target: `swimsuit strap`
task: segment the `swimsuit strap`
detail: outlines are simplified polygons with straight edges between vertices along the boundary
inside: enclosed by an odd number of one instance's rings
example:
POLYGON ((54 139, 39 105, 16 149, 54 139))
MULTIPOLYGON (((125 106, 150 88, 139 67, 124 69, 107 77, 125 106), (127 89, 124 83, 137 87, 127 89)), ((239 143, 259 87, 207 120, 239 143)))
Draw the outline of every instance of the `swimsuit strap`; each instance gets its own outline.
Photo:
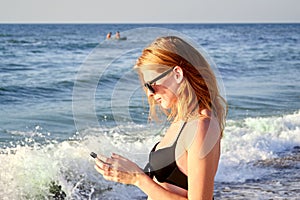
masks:
POLYGON ((160 142, 157 142, 152 149, 151 152, 154 152, 155 151, 157 146, 159 143, 160 142))
POLYGON ((180 136, 182 131, 187 123, 185 120, 184 122, 181 126, 180 130, 176 139, 174 143, 175 144, 176 144, 180 136))
MULTIPOLYGON (((182 124, 176 139, 174 143, 173 142, 172 146, 176 145, 179 138, 181 134, 181 133, 185 126, 187 122, 185 120, 182 124)), ((160 142, 157 142, 152 149, 151 152, 154 152, 155 151, 157 146, 160 142)))

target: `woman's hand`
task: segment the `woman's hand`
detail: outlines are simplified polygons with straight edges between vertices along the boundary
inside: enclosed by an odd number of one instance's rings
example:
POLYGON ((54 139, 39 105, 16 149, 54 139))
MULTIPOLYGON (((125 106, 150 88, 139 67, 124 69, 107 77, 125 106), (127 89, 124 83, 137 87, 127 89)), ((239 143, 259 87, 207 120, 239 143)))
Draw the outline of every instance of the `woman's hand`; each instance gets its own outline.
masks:
POLYGON ((112 158, 110 158, 100 155, 95 160, 96 163, 95 168, 99 173, 103 175, 103 177, 107 180, 113 181, 125 184, 128 184, 137 185, 138 181, 141 176, 139 175, 144 175, 144 173, 142 169, 138 167, 135 163, 119 155, 113 153, 111 157, 112 158))

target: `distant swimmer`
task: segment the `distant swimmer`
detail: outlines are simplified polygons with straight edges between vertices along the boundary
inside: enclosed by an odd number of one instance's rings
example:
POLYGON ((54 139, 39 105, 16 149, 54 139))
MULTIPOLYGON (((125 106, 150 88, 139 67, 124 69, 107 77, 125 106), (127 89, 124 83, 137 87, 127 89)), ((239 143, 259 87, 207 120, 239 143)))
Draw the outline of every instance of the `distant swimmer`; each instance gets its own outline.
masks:
POLYGON ((112 34, 112 32, 109 32, 106 37, 106 39, 110 39, 112 34))
POLYGON ((118 30, 115 35, 115 39, 118 40, 127 40, 127 37, 122 37, 121 38, 120 33, 118 30))
POLYGON ((118 30, 115 35, 116 40, 117 39, 120 39, 120 32, 118 30))

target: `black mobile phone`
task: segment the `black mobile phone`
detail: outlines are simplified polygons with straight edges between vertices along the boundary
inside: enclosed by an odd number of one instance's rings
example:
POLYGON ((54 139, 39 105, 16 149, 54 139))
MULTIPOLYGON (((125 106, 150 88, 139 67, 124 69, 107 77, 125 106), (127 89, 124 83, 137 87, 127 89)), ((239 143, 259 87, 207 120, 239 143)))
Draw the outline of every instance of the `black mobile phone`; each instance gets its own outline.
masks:
POLYGON ((94 159, 97 158, 97 154, 93 152, 92 153, 91 151, 90 156, 94 158, 94 159))

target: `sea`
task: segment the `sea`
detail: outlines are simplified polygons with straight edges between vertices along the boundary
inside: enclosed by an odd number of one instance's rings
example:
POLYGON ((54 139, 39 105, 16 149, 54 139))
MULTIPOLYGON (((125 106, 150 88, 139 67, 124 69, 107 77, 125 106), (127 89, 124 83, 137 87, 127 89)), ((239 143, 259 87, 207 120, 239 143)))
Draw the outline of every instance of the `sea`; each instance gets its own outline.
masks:
POLYGON ((39 199, 77 199, 140 200, 148 198, 138 187, 106 181, 94 168, 94 159, 89 155, 91 151, 108 156, 114 152, 130 159, 142 167, 146 164, 149 152, 155 143, 159 141, 168 123, 162 115, 160 122, 149 122, 147 100, 136 72, 132 69, 143 48, 157 37, 165 35, 179 35, 190 41, 205 55, 213 67, 218 80, 221 93, 228 103, 229 107, 226 125, 221 143, 221 154, 218 171, 215 178, 214 199, 300 199, 300 24, 263 24, 0 24, 0 199, 6 200, 39 199), (120 31, 122 39, 105 39, 107 33, 120 31))

